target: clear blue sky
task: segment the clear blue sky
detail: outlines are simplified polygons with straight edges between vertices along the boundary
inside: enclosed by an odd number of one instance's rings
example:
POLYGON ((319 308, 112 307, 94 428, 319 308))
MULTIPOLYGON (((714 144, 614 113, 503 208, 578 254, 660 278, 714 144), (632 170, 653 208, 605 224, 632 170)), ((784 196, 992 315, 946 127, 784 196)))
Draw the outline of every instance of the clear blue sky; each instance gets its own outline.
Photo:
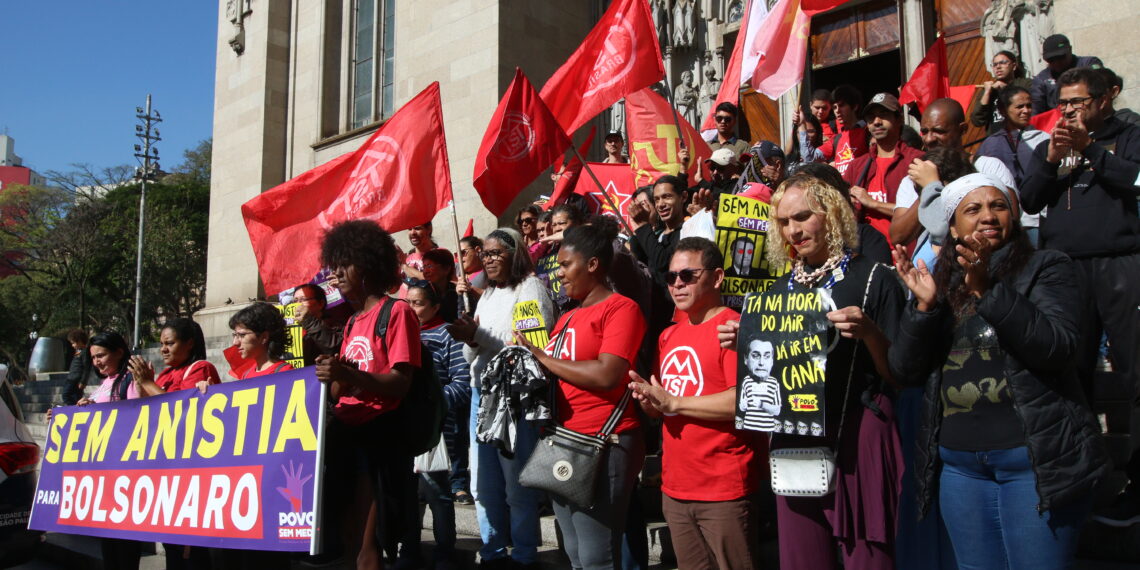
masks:
POLYGON ((211 136, 212 123, 218 4, 215 0, 99 0, 3 1, 0 22, 3 55, 0 67, 0 131, 15 139, 16 154, 23 158, 25 165, 41 173, 51 170, 71 171, 71 163, 87 163, 97 168, 136 163, 133 153, 136 106, 144 106, 148 92, 153 95, 153 107, 160 111, 163 121, 158 127, 163 140, 158 144, 162 169, 170 170, 182 161, 182 152, 211 136))

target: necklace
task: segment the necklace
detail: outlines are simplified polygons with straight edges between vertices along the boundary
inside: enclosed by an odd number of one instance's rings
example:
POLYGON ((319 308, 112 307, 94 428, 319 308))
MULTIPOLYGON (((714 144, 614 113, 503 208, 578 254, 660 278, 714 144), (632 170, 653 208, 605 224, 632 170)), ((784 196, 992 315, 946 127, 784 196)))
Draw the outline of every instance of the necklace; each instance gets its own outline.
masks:
POLYGON ((791 289, 793 281, 807 287, 813 287, 825 276, 830 275, 828 281, 821 286, 827 288, 833 286, 835 282, 842 278, 847 269, 851 256, 851 250, 845 249, 842 253, 830 257, 818 268, 810 272, 806 270, 806 263, 802 258, 796 260, 792 272, 792 279, 789 283, 789 289, 791 289))

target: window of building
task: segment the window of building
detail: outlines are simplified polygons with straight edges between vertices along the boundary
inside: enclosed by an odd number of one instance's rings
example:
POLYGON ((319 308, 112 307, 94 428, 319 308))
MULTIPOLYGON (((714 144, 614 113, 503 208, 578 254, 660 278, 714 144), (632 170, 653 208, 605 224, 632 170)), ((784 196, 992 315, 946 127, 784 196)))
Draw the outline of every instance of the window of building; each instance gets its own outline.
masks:
POLYGON ((353 12, 350 78, 350 98, 349 129, 355 129, 383 119, 391 114, 393 105, 394 53, 394 22, 395 0, 356 0, 353 12))

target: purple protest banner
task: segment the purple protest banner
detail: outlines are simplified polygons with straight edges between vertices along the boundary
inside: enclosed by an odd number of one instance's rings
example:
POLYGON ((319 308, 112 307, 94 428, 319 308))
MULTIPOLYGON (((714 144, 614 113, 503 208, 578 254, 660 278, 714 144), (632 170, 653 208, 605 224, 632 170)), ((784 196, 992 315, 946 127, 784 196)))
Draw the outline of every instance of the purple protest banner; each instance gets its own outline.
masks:
POLYGON ((37 530, 199 546, 259 550, 315 552, 319 518, 317 498, 320 492, 325 400, 326 390, 316 379, 313 366, 209 387, 208 393, 186 390, 148 398, 54 409, 29 526, 37 530))

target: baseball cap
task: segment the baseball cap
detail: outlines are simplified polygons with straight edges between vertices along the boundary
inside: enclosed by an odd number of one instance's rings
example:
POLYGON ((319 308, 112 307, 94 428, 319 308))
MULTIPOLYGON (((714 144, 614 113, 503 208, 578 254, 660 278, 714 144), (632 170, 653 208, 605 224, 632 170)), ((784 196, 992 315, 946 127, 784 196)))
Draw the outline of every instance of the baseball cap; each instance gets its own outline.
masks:
POLYGON ((787 160, 784 151, 777 145, 771 141, 763 140, 753 146, 750 151, 753 154, 764 159, 763 162, 767 164, 768 159, 777 158, 781 160, 787 160))
POLYGON ((612 138, 616 138, 624 140, 624 137, 620 131, 614 130, 607 133, 604 140, 608 140, 612 138))
POLYGON ((1065 35, 1058 34, 1047 37, 1043 43, 1042 58, 1047 61, 1056 58, 1062 57, 1072 53, 1071 43, 1065 35))
POLYGON ((707 163, 712 162, 722 166, 727 166, 730 164, 738 164, 739 162, 738 158, 733 150, 729 148, 721 148, 716 150, 711 154, 710 158, 705 161, 707 163))
POLYGON ((876 94, 864 108, 863 114, 865 118, 874 106, 880 107, 894 113, 900 112, 900 105, 898 99, 892 94, 883 92, 876 94))

